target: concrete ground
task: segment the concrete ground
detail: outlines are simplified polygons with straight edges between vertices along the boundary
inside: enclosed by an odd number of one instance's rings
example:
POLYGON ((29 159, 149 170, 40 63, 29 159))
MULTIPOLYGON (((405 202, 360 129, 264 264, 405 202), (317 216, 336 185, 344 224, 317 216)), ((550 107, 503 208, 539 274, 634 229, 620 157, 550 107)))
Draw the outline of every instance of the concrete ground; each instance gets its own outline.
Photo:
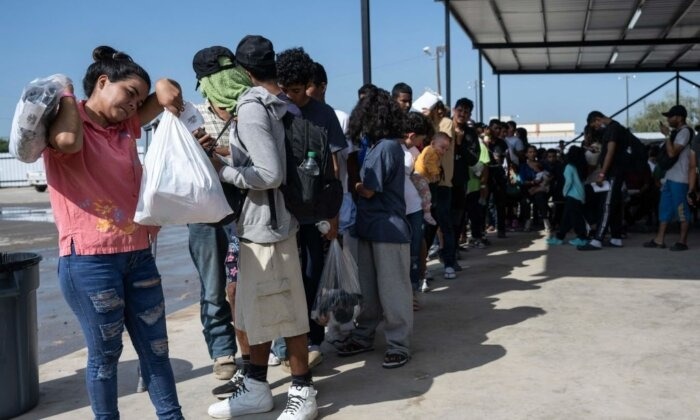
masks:
MULTIPOLYGON (((651 419, 700 419, 700 336, 698 332, 700 285, 697 265, 700 231, 691 231, 690 251, 677 253, 640 247, 649 234, 631 234, 622 249, 606 249, 596 252, 578 252, 569 245, 547 248, 543 233, 511 233, 507 239, 491 238, 493 245, 483 250, 471 249, 460 260, 464 269, 455 280, 441 280, 439 266, 430 264, 436 276, 432 291, 421 296, 423 309, 415 313, 412 361, 401 369, 382 370, 383 339, 379 333, 375 352, 340 359, 327 347, 324 362, 314 370, 320 418, 337 419, 651 419)), ((186 230, 179 228, 165 229, 158 258, 166 294, 171 355, 181 404, 187 419, 206 419, 207 406, 216 401, 209 391, 221 383, 213 378, 199 323, 197 282, 186 249, 186 230)), ((83 383, 85 355, 72 315, 50 289, 55 282, 55 257, 43 260, 39 300, 51 300, 55 312, 39 316, 39 348, 50 349, 51 357, 40 357, 40 404, 18 419, 81 419, 92 417, 83 383), (66 324, 69 337, 48 342, 45 324, 50 316, 66 324)), ((136 358, 127 337, 120 367, 119 403, 122 419, 156 418, 146 393, 136 393, 136 358)), ((284 406, 289 379, 280 368, 271 367, 269 373, 275 404, 274 412, 244 418, 275 419, 284 406)), ((31 222, 38 233, 51 230, 47 223, 31 222)), ((0 239, 4 241, 9 222, 0 220, 0 239)), ((0 250, 18 249, 0 242, 0 250)), ((0 204, 6 199, 0 189, 0 204)))

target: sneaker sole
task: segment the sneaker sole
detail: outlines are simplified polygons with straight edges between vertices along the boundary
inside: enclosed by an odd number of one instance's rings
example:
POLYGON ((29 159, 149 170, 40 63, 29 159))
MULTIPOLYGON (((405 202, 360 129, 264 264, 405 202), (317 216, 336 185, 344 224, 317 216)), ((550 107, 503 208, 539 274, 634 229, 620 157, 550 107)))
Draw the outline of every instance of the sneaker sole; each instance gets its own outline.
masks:
POLYGON ((374 347, 365 347, 367 348, 358 349, 351 352, 346 352, 338 351, 337 354, 340 357, 347 357, 356 355, 367 352, 370 352, 374 350, 374 347))
POLYGON ((317 366, 322 363, 324 358, 322 354, 320 356, 312 360, 309 360, 308 367, 310 369, 311 369, 317 366))

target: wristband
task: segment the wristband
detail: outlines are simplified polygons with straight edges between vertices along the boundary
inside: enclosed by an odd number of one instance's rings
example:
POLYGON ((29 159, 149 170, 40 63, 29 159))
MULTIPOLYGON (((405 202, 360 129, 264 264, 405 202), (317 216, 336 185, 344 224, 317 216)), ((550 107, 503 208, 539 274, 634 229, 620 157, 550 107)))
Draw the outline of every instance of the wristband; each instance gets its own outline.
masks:
POLYGON ((67 91, 65 91, 60 95, 59 100, 65 98, 65 97, 69 97, 75 99, 75 95, 71 92, 67 91))

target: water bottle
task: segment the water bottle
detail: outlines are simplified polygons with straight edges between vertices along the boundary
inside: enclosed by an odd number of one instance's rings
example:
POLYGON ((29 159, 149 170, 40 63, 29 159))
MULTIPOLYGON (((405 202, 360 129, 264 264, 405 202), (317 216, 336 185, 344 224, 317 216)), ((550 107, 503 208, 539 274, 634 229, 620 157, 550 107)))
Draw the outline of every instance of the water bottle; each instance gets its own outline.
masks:
POLYGON ((300 166, 300 169, 306 174, 312 176, 318 176, 320 173, 320 168, 317 163, 315 157, 316 157, 316 153, 312 151, 307 152, 307 157, 300 166))

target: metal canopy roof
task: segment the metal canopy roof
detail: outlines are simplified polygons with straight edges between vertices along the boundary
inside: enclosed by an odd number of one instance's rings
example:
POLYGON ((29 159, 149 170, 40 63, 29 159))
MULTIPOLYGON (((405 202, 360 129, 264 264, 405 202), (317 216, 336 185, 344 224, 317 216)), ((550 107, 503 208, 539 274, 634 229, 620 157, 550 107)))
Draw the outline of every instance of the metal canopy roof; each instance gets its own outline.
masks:
POLYGON ((574 73, 668 71, 698 70, 700 62, 700 0, 447 0, 450 12, 471 39, 475 48, 481 50, 496 74, 574 73))

